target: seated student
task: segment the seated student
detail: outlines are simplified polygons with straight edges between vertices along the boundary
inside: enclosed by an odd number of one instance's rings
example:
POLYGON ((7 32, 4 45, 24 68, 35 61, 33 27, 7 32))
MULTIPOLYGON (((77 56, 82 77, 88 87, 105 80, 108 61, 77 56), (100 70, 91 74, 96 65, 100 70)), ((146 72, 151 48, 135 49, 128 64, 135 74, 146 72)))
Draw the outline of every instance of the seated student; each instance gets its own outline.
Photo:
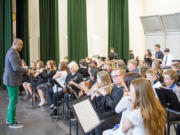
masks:
MULTIPOLYGON (((30 98, 30 94, 27 88, 27 84, 30 83, 31 80, 29 79, 31 79, 29 75, 28 77, 28 80, 24 82, 23 81, 23 85, 22 83, 24 89, 26 93, 26 95, 24 97, 26 100, 30 98)), ((36 68, 36 62, 31 61, 33 62, 30 63, 30 67, 27 67, 30 69, 34 71, 34 73, 33 71, 31 75, 34 75, 36 68)))
POLYGON ((118 68, 122 69, 126 71, 127 70, 125 62, 121 59, 122 60, 118 60, 116 64, 116 68, 118 68))
POLYGON ((152 66, 153 69, 155 69, 158 75, 158 78, 161 83, 165 82, 163 80, 163 75, 162 77, 163 71, 158 61, 153 61, 152 66))
POLYGON ((132 59, 128 61, 128 65, 127 65, 129 73, 130 72, 137 72, 138 74, 139 70, 137 66, 137 61, 134 59, 132 59))
POLYGON ((130 73, 127 73, 124 79, 124 86, 125 88, 124 95, 117 105, 115 109, 116 113, 122 113, 121 121, 122 121, 120 125, 121 128, 122 126, 123 121, 127 119, 127 116, 129 116, 130 112, 131 111, 133 106, 132 102, 129 101, 129 88, 132 81, 136 79, 141 77, 142 76, 138 73, 132 72, 128 72, 130 73))
POLYGON ((180 103, 180 89, 176 84, 177 79, 178 81, 178 76, 177 72, 171 69, 167 69, 169 70, 165 70, 163 74, 164 78, 164 82, 166 86, 166 88, 171 89, 177 96, 180 103))
POLYGON ((53 76, 56 72, 55 62, 52 60, 48 60, 47 63, 46 70, 42 76, 43 77, 45 81, 44 83, 39 85, 38 87, 37 85, 37 89, 40 99, 40 103, 37 105, 40 106, 40 107, 45 105, 46 103, 45 96, 45 92, 48 88, 52 87, 53 83, 52 84, 51 80, 53 76))
POLYGON ((159 80, 158 77, 157 72, 152 68, 150 68, 150 69, 146 71, 146 76, 147 80, 149 80, 151 82, 153 89, 155 93, 156 98, 157 96, 157 92, 156 94, 155 88, 159 88, 163 86, 162 85, 159 80))
POLYGON ((131 109, 130 113, 125 120, 120 122, 120 124, 119 128, 114 129, 105 131, 104 130, 103 135, 125 135, 129 134, 138 135, 164 135, 165 131, 166 119, 166 113, 164 109, 157 98, 155 96, 151 85, 149 81, 144 78, 140 78, 132 81, 130 87, 130 94, 129 92, 130 98, 128 99, 132 102, 133 106, 132 111, 131 109))
POLYGON ((83 75, 83 78, 85 78, 89 77, 88 71, 87 64, 85 59, 81 59, 79 62, 79 64, 80 68, 79 68, 78 72, 83 75))
POLYGON ((178 77, 177 86, 180 86, 180 63, 178 62, 174 62, 171 67, 172 67, 172 69, 178 73, 178 77))
POLYGON ((78 84, 74 82, 71 83, 82 91, 79 92, 79 97, 83 96, 84 95, 89 95, 89 93, 91 93, 96 90, 97 86, 97 73, 100 71, 97 69, 89 69, 88 72, 90 76, 90 78, 86 81, 84 81, 79 84, 78 84))
POLYGON ((57 102, 59 101, 56 101, 60 98, 63 98, 64 96, 63 90, 65 89, 63 89, 64 87, 65 80, 67 76, 67 75, 69 72, 68 66, 66 62, 61 62, 58 67, 58 70, 54 76, 53 75, 52 81, 55 80, 61 85, 59 86, 62 86, 63 88, 59 87, 58 88, 56 84, 55 84, 50 88, 46 91, 47 97, 47 101, 50 106, 51 110, 52 108, 53 110, 50 115, 51 116, 56 116, 57 114, 57 102), (58 91, 58 95, 57 93, 58 91))
POLYGON ((146 78, 146 71, 150 68, 149 65, 145 64, 141 64, 143 65, 139 65, 139 73, 140 73, 142 77, 146 78))
POLYGON ((162 63, 163 68, 169 67, 169 69, 172 64, 173 62, 173 57, 170 53, 170 49, 169 48, 165 48, 164 51, 164 57, 162 63))
POLYGON ((105 69, 109 74, 110 76, 112 71, 113 70, 112 63, 111 61, 106 61, 104 65, 105 69))
POLYGON ((32 95, 33 90, 35 90, 36 89, 38 85, 43 84, 45 82, 42 76, 43 73, 45 72, 44 65, 43 61, 39 60, 38 60, 36 65, 36 69, 35 73, 32 77, 32 81, 29 81, 31 82, 27 84, 27 89, 31 96, 33 96, 31 100, 35 100, 35 95, 36 94, 32 95))
POLYGON ((113 80, 113 83, 116 83, 113 87, 110 95, 107 94, 106 91, 103 90, 101 91, 100 92, 103 97, 102 96, 102 101, 105 100, 104 104, 101 105, 111 109, 101 113, 101 117, 102 117, 106 118, 103 123, 102 123, 97 127, 95 129, 95 134, 98 135, 102 134, 102 132, 106 129, 112 128, 114 125, 118 123, 121 117, 121 114, 116 114, 115 112, 115 108, 118 102, 120 101, 124 94, 124 90, 123 81, 125 75, 125 71, 117 68, 112 71, 111 76, 113 80))
POLYGON ((76 99, 79 94, 80 90, 80 89, 75 86, 74 86, 73 82, 77 83, 78 84, 83 81, 83 78, 82 73, 81 75, 78 71, 79 68, 76 62, 72 61, 73 62, 70 62, 68 66, 70 71, 70 72, 67 76, 65 81, 65 85, 66 89, 64 92, 65 92, 64 99, 64 100, 66 104, 68 109, 70 108, 69 103, 69 94, 71 94, 71 100, 72 100, 76 99))

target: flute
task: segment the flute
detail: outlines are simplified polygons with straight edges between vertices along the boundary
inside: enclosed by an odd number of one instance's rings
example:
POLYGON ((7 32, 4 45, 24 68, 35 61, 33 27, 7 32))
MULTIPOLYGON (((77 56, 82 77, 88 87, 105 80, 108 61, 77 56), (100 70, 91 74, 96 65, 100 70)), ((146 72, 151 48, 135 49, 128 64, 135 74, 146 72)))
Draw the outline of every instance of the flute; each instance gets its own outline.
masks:
POLYGON ((87 95, 90 96, 91 96, 91 95, 96 93, 102 89, 108 88, 109 87, 115 84, 117 84, 117 82, 113 82, 115 83, 111 83, 111 84, 104 87, 99 88, 92 92, 87 95))

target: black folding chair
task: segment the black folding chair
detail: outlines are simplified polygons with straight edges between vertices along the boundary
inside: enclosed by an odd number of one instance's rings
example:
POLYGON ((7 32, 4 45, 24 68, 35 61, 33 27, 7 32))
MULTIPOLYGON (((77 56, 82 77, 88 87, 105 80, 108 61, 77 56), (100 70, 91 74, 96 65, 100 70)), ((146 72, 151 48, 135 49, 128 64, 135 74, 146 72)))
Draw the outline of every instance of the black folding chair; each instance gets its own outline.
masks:
MULTIPOLYGON (((56 95, 57 100, 56 98, 57 104, 57 109, 56 122, 57 122, 58 117, 59 119, 58 113, 59 115, 59 98, 58 98, 60 94, 60 91, 59 93, 58 88, 60 88, 65 89, 61 86, 62 85, 58 83, 55 79, 51 79, 51 80, 57 87, 56 92, 57 90, 57 97, 56 95)), ((62 113, 64 119, 64 100, 65 99, 61 98, 61 103, 63 106, 63 112, 62 113)))
POLYGON ((166 134, 169 135, 170 135, 170 126, 171 128, 172 124, 177 132, 177 125, 180 124, 180 104, 176 95, 172 90, 163 88, 160 88, 156 89, 156 92, 161 103, 165 108, 167 112, 167 125, 166 134))

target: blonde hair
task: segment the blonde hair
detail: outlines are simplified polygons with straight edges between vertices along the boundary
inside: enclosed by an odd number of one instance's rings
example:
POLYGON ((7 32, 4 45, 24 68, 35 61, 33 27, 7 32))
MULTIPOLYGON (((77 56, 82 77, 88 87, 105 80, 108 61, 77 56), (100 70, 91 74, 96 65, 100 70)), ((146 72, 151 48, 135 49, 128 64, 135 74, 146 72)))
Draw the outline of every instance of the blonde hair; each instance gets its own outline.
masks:
MULTIPOLYGON (((100 71, 99 73, 98 71, 97 78, 98 78, 102 81, 100 83, 102 84, 99 84, 103 87, 107 86, 108 85, 112 84, 109 74, 107 71, 100 71)), ((112 86, 111 86, 107 88, 105 88, 105 89, 108 94, 109 95, 110 95, 112 90, 112 86)))
POLYGON ((124 70, 120 68, 115 68, 117 69, 112 70, 111 74, 114 72, 119 72, 120 75, 124 75, 124 77, 126 73, 125 70, 124 70))
POLYGON ((179 70, 180 68, 180 63, 178 62, 174 62, 172 65, 172 67, 174 67, 179 70))
POLYGON ((76 71, 78 71, 79 68, 77 63, 75 61, 71 61, 68 66, 70 68, 76 71))
POLYGON ((165 70, 163 74, 164 75, 162 76, 167 75, 173 80, 175 80, 176 83, 178 80, 178 73, 175 71, 171 69, 167 69, 169 70, 165 70))
POLYGON ((148 74, 157 76, 157 73, 155 69, 151 68, 146 71, 146 76, 148 74))
POLYGON ((116 65, 119 66, 117 67, 125 70, 126 69, 126 65, 124 61, 122 60, 118 60, 116 65))
POLYGON ((137 60, 133 59, 132 59, 128 61, 128 64, 132 64, 136 66, 137 66, 137 60))
POLYGON ((147 64, 143 64, 139 66, 139 70, 141 75, 143 76, 141 77, 146 77, 146 71, 150 68, 147 64))
POLYGON ((44 68, 44 64, 43 61, 39 60, 38 60, 36 65, 36 69, 37 69, 37 65, 40 64, 40 68, 44 68))
POLYGON ((143 118, 144 126, 148 133, 148 135, 164 135, 166 120, 166 112, 159 101, 155 96, 153 89, 149 81, 144 78, 138 78, 140 79, 133 80, 131 84, 132 84, 135 90, 136 98, 134 104, 134 109, 140 108, 141 109, 141 113, 143 118))

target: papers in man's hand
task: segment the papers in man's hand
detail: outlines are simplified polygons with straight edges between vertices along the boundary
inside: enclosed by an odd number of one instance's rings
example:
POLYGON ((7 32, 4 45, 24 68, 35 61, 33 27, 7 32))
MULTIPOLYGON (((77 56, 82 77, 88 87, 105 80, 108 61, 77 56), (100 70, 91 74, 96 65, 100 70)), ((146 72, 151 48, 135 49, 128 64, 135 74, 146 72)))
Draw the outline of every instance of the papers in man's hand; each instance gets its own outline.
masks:
POLYGON ((73 106, 75 112, 84 131, 86 133, 90 131, 100 124, 100 121, 94 109, 91 104, 89 99, 87 99, 85 100, 80 102, 74 105, 73 106))

